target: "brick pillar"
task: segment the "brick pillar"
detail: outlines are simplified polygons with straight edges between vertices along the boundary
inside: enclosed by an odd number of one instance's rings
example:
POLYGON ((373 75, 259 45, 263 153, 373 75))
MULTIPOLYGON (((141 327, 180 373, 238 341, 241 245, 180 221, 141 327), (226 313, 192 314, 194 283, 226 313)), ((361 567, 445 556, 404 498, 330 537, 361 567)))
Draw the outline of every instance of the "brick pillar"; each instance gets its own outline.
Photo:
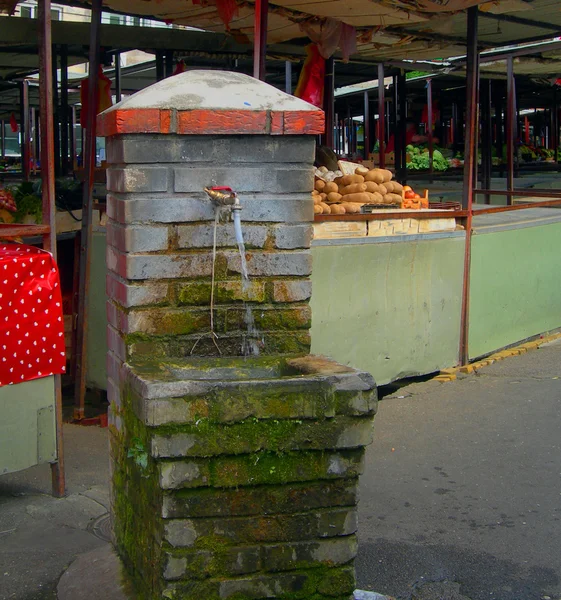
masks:
POLYGON ((354 586, 353 560, 356 549, 355 489, 375 407, 375 384, 369 375, 309 355, 312 199, 315 136, 323 130, 323 112, 244 74, 192 70, 149 87, 100 115, 98 128, 107 139, 108 224, 107 229, 108 354, 114 530, 117 547, 137 589, 137 598, 207 599, 284 598, 347 599, 354 586), (251 286, 241 289, 240 260, 231 223, 218 225, 214 325, 217 345, 209 334, 214 207, 202 190, 215 185, 232 187, 239 195, 251 286), (246 328, 246 305, 251 305, 259 334, 260 358, 240 359, 246 328))

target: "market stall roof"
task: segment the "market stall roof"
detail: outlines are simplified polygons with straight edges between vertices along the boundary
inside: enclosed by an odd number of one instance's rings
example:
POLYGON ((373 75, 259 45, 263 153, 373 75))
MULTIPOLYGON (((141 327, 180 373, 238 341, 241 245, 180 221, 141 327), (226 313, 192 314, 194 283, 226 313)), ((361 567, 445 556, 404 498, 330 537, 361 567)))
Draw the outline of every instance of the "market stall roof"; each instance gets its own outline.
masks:
MULTIPOLYGON (((325 2, 314 0, 274 0, 269 6, 268 43, 274 44, 297 40, 306 41, 311 30, 318 31, 320 27, 341 22, 356 28, 358 35, 358 54, 378 60, 445 58, 462 54, 466 41, 465 9, 476 4, 481 6, 480 33, 480 46, 495 47, 517 41, 551 37, 561 30, 561 16, 558 0, 332 0, 325 2)), ((104 9, 127 14, 153 18, 180 25, 188 25, 210 31, 228 32, 239 41, 251 42, 254 28, 254 0, 160 0, 149 2, 145 0, 104 0, 104 9), (235 11, 231 18, 224 16, 230 6, 235 6, 235 11)), ((88 7, 92 4, 87 0, 58 0, 69 5, 88 7)), ((6 5, 14 5, 13 1, 0 0, 6 5)))

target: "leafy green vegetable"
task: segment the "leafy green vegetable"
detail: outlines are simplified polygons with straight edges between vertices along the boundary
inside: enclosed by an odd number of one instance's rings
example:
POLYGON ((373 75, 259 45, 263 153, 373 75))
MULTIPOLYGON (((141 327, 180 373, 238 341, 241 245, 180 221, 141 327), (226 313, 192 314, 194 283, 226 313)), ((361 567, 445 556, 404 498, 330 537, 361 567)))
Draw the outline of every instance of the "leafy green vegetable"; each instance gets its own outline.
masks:
MULTIPOLYGON (((430 166, 429 154, 428 150, 420 151, 419 148, 413 148, 413 151, 409 153, 411 157, 411 161, 407 163, 407 168, 413 170, 428 170, 430 166)), ((447 159, 442 154, 439 150, 435 149, 433 152, 433 169, 436 171, 446 171, 449 166, 447 159)))

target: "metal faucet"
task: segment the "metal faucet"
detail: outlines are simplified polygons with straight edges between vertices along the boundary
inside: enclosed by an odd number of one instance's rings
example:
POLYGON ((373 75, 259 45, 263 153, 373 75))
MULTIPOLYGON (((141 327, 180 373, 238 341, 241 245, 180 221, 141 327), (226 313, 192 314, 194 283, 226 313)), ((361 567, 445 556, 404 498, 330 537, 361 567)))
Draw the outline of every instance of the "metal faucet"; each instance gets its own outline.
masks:
POLYGON ((233 191, 230 187, 222 186, 216 186, 211 188, 204 188, 204 190, 211 200, 219 207, 230 207, 231 210, 241 210, 242 208, 237 193, 233 191))

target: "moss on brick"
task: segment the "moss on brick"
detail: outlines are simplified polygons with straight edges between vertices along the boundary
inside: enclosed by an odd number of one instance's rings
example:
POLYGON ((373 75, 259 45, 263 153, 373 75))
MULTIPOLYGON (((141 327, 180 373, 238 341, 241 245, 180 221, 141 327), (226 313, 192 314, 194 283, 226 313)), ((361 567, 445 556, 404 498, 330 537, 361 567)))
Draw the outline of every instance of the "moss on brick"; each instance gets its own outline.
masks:
POLYGON ((208 456, 224 454, 240 454, 252 452, 266 451, 280 453, 298 449, 337 449, 341 434, 362 422, 363 418, 340 418, 336 419, 307 420, 293 419, 251 419, 231 425, 217 425, 206 419, 199 419, 196 425, 165 426, 157 428, 155 434, 163 438, 157 445, 158 449, 164 448, 163 456, 208 456), (185 450, 181 451, 183 441, 185 450), (180 452, 175 454, 174 449, 180 452))
POLYGON ((332 454, 319 451, 308 452, 289 452, 282 454, 263 452, 247 455, 218 457, 210 460, 211 485, 218 487, 232 487, 244 485, 276 484, 324 479, 356 477, 360 473, 362 451, 349 451, 337 453, 340 458, 341 469, 334 470, 332 462, 332 454))
POLYGON ((158 568, 161 550, 157 542, 163 529, 161 521, 157 518, 158 508, 161 504, 162 493, 159 487, 156 464, 149 456, 149 434, 145 426, 135 417, 132 407, 133 391, 125 385, 122 394, 122 407, 121 416, 123 423, 122 431, 117 437, 113 436, 111 447, 113 460, 112 487, 116 545, 131 578, 132 585, 147 598, 156 597, 161 589, 160 573, 158 568), (141 455, 143 447, 146 451, 146 455, 141 455))

